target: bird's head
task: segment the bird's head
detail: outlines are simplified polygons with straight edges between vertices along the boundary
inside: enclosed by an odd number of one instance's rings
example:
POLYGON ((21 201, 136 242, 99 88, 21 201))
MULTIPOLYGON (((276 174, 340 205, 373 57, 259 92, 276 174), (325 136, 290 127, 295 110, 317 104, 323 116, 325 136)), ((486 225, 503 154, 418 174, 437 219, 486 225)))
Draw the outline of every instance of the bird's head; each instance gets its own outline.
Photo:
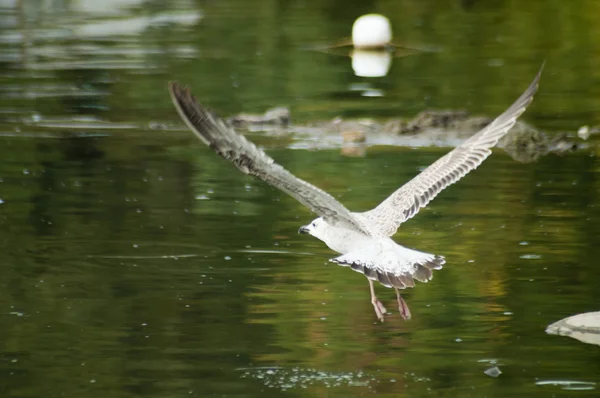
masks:
POLYGON ((322 237, 326 228, 326 224, 322 217, 319 217, 315 219, 310 223, 299 228, 298 233, 301 234, 309 234, 317 238, 322 240, 322 237))

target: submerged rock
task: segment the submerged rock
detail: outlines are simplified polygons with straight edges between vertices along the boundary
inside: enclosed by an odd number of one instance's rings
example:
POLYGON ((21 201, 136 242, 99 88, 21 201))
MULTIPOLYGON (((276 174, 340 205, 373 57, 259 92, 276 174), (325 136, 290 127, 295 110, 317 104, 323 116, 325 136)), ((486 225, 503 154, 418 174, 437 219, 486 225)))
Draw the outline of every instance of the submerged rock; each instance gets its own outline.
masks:
POLYGON ((502 371, 496 366, 489 368, 484 371, 485 374, 491 377, 493 377, 495 378, 501 375, 502 373, 502 371))
POLYGON ((240 127, 250 125, 273 125, 285 127, 289 125, 290 121, 290 112, 288 108, 284 107, 276 107, 267 110, 264 114, 244 114, 246 113, 239 114, 228 119, 229 123, 236 127, 240 127))
MULTIPOLYGON (((330 121, 313 122, 308 125, 290 125, 290 111, 286 108, 273 108, 262 115, 240 114, 228 120, 235 126, 280 133, 285 132, 299 137, 306 136, 308 141, 318 148, 345 147, 349 144, 364 144, 358 152, 353 148, 344 152, 356 155, 364 152, 364 147, 370 145, 425 146, 455 147, 491 122, 491 118, 480 116, 472 116, 464 110, 426 110, 409 119, 395 118, 382 122, 371 119, 354 119, 346 120, 338 117, 330 121)), ((551 154, 562 154, 580 149, 583 145, 566 134, 546 134, 525 123, 518 121, 508 134, 500 140, 497 146, 505 151, 515 160, 525 163, 536 161, 539 157, 551 154)))
MULTIPOLYGON (((442 111, 427 110, 418 114, 410 121, 406 124, 405 128, 400 131, 399 134, 413 133, 433 128, 444 128, 446 129, 460 127, 456 125, 464 121, 469 117, 469 113, 465 111, 442 110, 442 111)), ((490 122, 492 120, 488 120, 484 125, 490 122)))
POLYGON ((600 311, 579 314, 563 319, 552 324, 547 327, 546 333, 564 336, 568 336, 576 339, 584 343, 600 345, 600 311))

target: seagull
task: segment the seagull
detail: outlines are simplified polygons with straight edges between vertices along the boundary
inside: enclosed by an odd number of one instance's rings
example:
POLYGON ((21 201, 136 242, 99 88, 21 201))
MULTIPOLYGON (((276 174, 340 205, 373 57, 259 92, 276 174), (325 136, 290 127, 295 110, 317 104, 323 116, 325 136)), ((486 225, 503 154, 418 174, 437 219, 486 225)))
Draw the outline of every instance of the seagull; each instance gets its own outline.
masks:
POLYGON ((491 153, 491 149, 514 125, 517 119, 532 101, 537 89, 544 65, 542 65, 534 80, 520 97, 503 113, 481 130, 435 162, 393 193, 375 208, 365 212, 352 212, 328 193, 294 175, 280 165, 226 122, 200 104, 188 89, 175 82, 168 83, 172 101, 182 119, 194 134, 220 156, 230 161, 243 173, 256 177, 288 194, 319 216, 310 223, 299 228, 299 233, 311 235, 322 241, 332 250, 340 254, 329 261, 350 268, 365 275, 368 280, 373 308, 379 321, 383 321, 387 311, 375 294, 373 282, 377 281, 386 287, 395 289, 400 316, 410 320, 411 314, 407 304, 400 294, 400 290, 415 286, 415 281, 426 282, 432 279, 432 271, 441 269, 445 261, 445 257, 411 249, 398 244, 391 238, 396 232, 400 225, 414 216, 445 188, 454 183, 479 166, 491 153))

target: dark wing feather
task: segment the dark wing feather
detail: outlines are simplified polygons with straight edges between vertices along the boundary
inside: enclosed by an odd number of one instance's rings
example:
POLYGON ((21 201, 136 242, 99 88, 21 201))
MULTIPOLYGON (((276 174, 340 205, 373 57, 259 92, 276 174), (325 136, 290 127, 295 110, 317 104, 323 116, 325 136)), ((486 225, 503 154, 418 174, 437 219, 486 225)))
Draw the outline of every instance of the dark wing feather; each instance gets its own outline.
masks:
POLYGON ((295 176, 281 166, 275 163, 273 159, 217 116, 203 107, 196 99, 187 88, 182 88, 177 82, 169 82, 169 88, 172 100, 180 116, 187 125, 196 136, 222 157, 230 161, 243 173, 256 177, 292 196, 316 214, 325 218, 332 224, 340 223, 370 236, 370 230, 358 220, 340 203, 329 194, 318 188, 295 176))
POLYGON ((479 166, 491 153, 490 148, 496 145, 499 139, 503 137, 514 125, 517 119, 531 102, 537 90, 544 64, 543 64, 534 80, 526 90, 510 107, 487 126, 447 154, 435 162, 406 184, 401 187, 374 209, 362 214, 377 225, 382 233, 388 236, 393 235, 401 224, 415 215, 445 188, 456 182, 465 175, 479 166))

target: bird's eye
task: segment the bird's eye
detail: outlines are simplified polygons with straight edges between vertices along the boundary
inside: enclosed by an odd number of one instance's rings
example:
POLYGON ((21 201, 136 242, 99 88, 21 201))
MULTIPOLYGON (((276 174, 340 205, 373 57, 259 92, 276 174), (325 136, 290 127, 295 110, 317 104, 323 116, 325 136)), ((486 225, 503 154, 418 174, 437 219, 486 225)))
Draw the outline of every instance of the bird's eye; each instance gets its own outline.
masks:
POLYGON ((312 224, 313 227, 316 227, 316 223, 314 221, 312 224))

